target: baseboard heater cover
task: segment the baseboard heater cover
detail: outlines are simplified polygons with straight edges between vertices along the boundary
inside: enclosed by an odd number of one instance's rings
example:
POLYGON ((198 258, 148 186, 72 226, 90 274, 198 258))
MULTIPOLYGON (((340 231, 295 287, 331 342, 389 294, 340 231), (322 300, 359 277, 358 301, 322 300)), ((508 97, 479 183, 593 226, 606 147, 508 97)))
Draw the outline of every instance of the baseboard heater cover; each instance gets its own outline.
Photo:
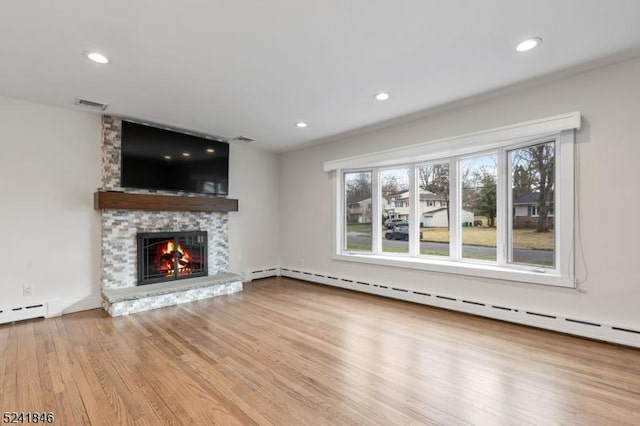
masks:
POLYGON ((244 278, 245 282, 249 282, 255 279, 259 279, 273 277, 281 275, 281 271, 279 267, 271 267, 269 268, 261 269, 248 272, 244 274, 244 278))
POLYGON ((31 319, 42 318, 46 318, 48 311, 48 303, 31 303, 29 304, 23 304, 7 307, 0 307, 0 324, 10 323, 13 322, 31 319))
POLYGON ((378 283, 368 283, 341 277, 329 276, 313 272, 283 267, 279 269, 281 276, 378 295, 466 313, 560 332, 564 333, 633 347, 640 348, 640 329, 637 330, 575 318, 570 318, 548 313, 536 312, 518 307, 501 306, 476 300, 472 301, 441 294, 437 294, 408 290, 378 283))

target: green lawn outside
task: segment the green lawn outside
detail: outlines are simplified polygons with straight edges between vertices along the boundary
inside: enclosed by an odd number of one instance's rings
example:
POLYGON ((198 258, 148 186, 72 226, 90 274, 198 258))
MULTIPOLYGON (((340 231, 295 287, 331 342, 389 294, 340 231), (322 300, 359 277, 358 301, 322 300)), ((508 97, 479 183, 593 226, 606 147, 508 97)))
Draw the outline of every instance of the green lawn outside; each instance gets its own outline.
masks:
MULTIPOLYGON (((555 250, 554 232, 547 232, 539 233, 534 230, 528 229, 517 229, 513 231, 513 244, 514 248, 545 250, 555 250)), ((462 234, 463 244, 490 247, 496 247, 496 236, 497 232, 496 228, 480 227, 467 227, 462 229, 462 234)), ((421 228, 421 241, 449 243, 449 230, 445 228, 421 228)), ((372 224, 351 224, 347 226, 347 232, 357 233, 363 237, 371 237, 372 233, 372 224)), ((384 234, 387 230, 383 228, 381 238, 384 238, 384 234)), ((349 248, 347 249, 362 250, 361 248, 349 248)), ((367 246, 366 250, 371 249, 367 246)), ((393 251, 390 247, 389 251, 393 251)))
MULTIPOLYGON (((354 243, 347 243, 347 250, 360 251, 371 251, 371 247, 370 245, 354 243)), ((408 253, 408 247, 396 247, 390 246, 392 247, 385 247, 382 252, 393 253, 408 253)))
MULTIPOLYGON (((554 250, 554 232, 549 232, 539 233, 534 230, 524 229, 517 229, 513 231, 513 242, 514 248, 523 248, 545 250, 554 250)), ((462 228, 462 234, 463 244, 491 247, 496 247, 496 228, 476 227, 471 227, 467 228, 462 228)), ((449 231, 445 228, 422 228, 421 241, 438 242, 449 242, 449 231)))
POLYGON ((359 251, 363 251, 366 252, 371 251, 371 246, 366 244, 352 243, 348 242, 347 245, 347 250, 359 251))
POLYGON ((369 222, 369 224, 348 224, 347 227, 347 232, 355 232, 360 234, 360 236, 366 237, 370 237, 372 234, 372 226, 369 222))

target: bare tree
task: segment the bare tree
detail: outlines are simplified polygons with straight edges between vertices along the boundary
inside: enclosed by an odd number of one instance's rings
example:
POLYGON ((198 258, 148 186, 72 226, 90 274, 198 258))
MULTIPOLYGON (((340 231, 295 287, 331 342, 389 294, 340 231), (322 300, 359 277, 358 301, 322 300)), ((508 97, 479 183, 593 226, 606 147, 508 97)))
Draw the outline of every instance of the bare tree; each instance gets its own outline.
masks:
POLYGON ((400 176, 392 174, 388 174, 383 176, 381 185, 381 189, 383 196, 388 196, 397 194, 408 190, 408 184, 400 176))
POLYGON ((513 199, 516 200, 519 196, 527 194, 535 194, 534 198, 538 205, 538 218, 536 226, 536 232, 545 232, 549 231, 548 219, 554 196, 555 166, 555 151, 553 142, 550 142, 512 151, 513 177, 512 187, 513 191, 513 199))
POLYGON ((538 218, 538 223, 536 228, 536 232, 549 232, 548 219, 549 213, 549 202, 553 200, 553 195, 555 176, 555 152, 553 143, 547 143, 529 148, 531 152, 532 163, 536 170, 539 179, 538 184, 539 201, 538 218))
POLYGON ((419 184, 421 189, 429 191, 443 198, 446 205, 447 219, 447 228, 450 229, 450 213, 449 190, 449 164, 445 163, 441 164, 437 164, 422 166, 418 168, 419 180, 419 184))
POLYGON ((356 203, 371 197, 372 195, 371 176, 371 172, 362 172, 349 175, 345 180, 346 198, 347 204, 356 203))

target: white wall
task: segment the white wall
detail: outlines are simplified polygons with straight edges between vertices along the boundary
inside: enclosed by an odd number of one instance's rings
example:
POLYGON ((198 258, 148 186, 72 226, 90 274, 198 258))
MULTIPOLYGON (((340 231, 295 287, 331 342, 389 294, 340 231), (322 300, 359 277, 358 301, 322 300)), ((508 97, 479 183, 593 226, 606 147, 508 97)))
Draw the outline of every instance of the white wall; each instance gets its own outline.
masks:
POLYGON ((52 310, 74 310, 94 307, 99 301, 100 284, 99 259, 99 216, 93 209, 92 195, 98 186, 99 178, 101 125, 99 116, 66 110, 0 97, 0 306, 53 300, 52 310), (33 289, 31 297, 23 297, 23 286, 27 282, 33 289))
POLYGON ((280 217, 278 155, 252 147, 250 144, 234 143, 230 145, 229 197, 239 199, 239 211, 229 213, 229 249, 230 272, 245 273, 266 268, 271 268, 280 266, 279 251, 279 215, 280 217))
POLYGON ((640 220, 634 214, 640 210, 640 193, 637 188, 640 177, 640 132, 637 125, 640 108, 640 58, 493 97, 466 103, 433 114, 344 137, 323 144, 284 154, 281 160, 280 188, 282 205, 297 207, 281 220, 281 266, 377 283, 386 283, 397 287, 522 308, 637 329, 640 319, 640 277, 637 266, 640 254, 640 220), (579 157, 578 176, 584 257, 587 268, 578 263, 577 276, 585 280, 579 291, 540 286, 331 260, 332 248, 333 180, 322 168, 324 161, 337 159, 555 115, 580 110, 583 115, 583 128, 577 135, 579 157))
MULTIPOLYGON (((100 185, 101 116, 0 97, 0 308, 50 300, 53 313, 88 309, 100 306, 100 241, 99 212, 93 209, 93 194, 100 185), (24 283, 30 283, 34 291, 31 297, 22 296, 24 283)), ((240 273, 262 268, 279 266, 278 243, 279 192, 278 185, 278 156, 247 145, 233 144, 231 148, 230 171, 230 197, 239 199, 239 212, 229 213, 230 271, 240 273)))

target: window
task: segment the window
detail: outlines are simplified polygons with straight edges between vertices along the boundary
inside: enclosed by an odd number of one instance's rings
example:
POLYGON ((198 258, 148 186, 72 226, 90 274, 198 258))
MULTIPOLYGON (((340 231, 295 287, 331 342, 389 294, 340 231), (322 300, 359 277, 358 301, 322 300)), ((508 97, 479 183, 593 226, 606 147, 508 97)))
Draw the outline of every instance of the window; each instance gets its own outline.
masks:
MULTIPOLYGON (((397 218, 404 219, 408 218, 410 213, 409 200, 410 195, 409 190, 410 185, 409 178, 409 168, 404 167, 380 170, 378 174, 380 179, 379 189, 381 200, 386 196, 390 196, 396 199, 394 212, 397 218)), ((401 221, 392 223, 387 226, 384 232, 380 233, 381 251, 387 253, 409 253, 409 238, 408 225, 401 221)), ((387 211, 387 206, 381 205, 381 212, 387 211)), ((382 220, 388 220, 382 215, 382 220)))
POLYGON ((555 221, 553 214, 555 179, 555 140, 549 142, 521 147, 508 151, 508 165, 510 178, 511 196, 511 206, 509 210, 513 212, 509 227, 509 244, 508 259, 510 263, 537 265, 544 267, 553 267, 555 263, 555 221), (516 207, 523 202, 529 203, 529 216, 518 216, 519 211, 516 207))
POLYGON ((459 212, 462 241, 462 259, 470 259, 497 261, 497 227, 498 215, 497 190, 497 175, 498 153, 491 153, 459 160, 461 195, 461 203, 459 212), (480 226, 475 225, 481 222, 480 226))
POLYGON ((344 189, 345 201, 344 220, 345 250, 354 251, 372 251, 372 172, 370 171, 355 171, 344 173, 344 189))
POLYGON ((450 167, 448 162, 438 162, 434 163, 424 164, 417 167, 419 194, 420 199, 427 198, 426 205, 427 209, 423 212, 418 213, 423 217, 420 226, 420 255, 433 256, 443 256, 448 257, 450 253, 450 212, 449 208, 434 210, 435 203, 434 198, 437 197, 447 201, 450 196, 450 188, 449 171, 450 167))
POLYGON ((579 112, 565 115, 478 133, 348 159, 325 163, 325 170, 340 170, 337 189, 340 196, 337 211, 340 217, 337 238, 336 259, 568 287, 573 287, 573 158, 574 130, 580 127, 579 112), (372 213, 367 226, 354 227, 354 222, 365 223, 355 217, 359 203, 368 198, 372 213), (368 182, 362 194, 355 198, 356 182, 368 182), (387 228, 390 217, 403 220, 387 228), (353 166, 366 167, 364 171, 353 166))

